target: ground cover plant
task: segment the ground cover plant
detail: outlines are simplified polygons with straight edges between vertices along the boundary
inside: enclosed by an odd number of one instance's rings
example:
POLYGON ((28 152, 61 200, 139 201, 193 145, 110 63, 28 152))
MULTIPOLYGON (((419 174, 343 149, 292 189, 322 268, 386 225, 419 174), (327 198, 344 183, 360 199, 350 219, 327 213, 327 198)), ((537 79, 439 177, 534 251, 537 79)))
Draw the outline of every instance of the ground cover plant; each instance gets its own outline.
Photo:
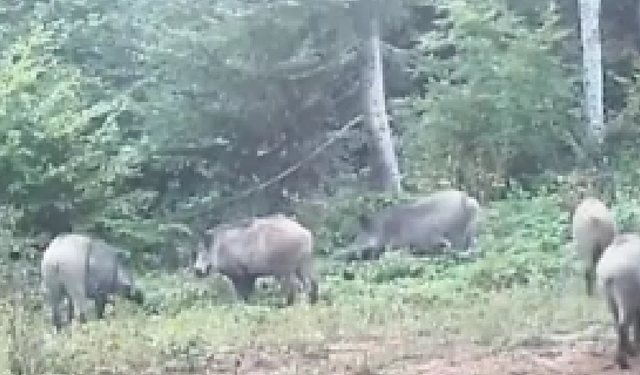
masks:
MULTIPOLYGON (((276 307, 277 289, 266 279, 248 305, 234 303, 228 284, 221 276, 199 281, 185 269, 176 273, 149 272, 141 280, 149 296, 143 309, 119 299, 108 311, 106 320, 73 326, 61 335, 54 335, 47 309, 42 311, 42 296, 25 282, 24 272, 14 274, 17 294, 3 298, 2 329, 14 328, 13 340, 4 340, 0 345, 11 355, 0 358, 0 372, 7 373, 17 366, 32 373, 91 373, 118 374, 149 373, 253 373, 296 374, 363 373, 410 373, 422 366, 424 373, 436 373, 424 366, 445 357, 455 361, 459 353, 493 351, 493 358, 499 358, 499 353, 521 347, 551 347, 559 343, 575 345, 593 338, 602 345, 602 350, 612 350, 605 345, 613 338, 606 309, 601 299, 587 299, 582 281, 565 247, 568 239, 568 214, 559 210, 556 198, 550 197, 516 197, 492 204, 487 208, 482 236, 483 257, 475 262, 440 259, 417 259, 391 252, 379 261, 345 265, 320 258, 321 299, 315 307, 301 301, 289 309, 276 307)), ((633 205, 615 206, 631 227, 637 214, 633 205)))

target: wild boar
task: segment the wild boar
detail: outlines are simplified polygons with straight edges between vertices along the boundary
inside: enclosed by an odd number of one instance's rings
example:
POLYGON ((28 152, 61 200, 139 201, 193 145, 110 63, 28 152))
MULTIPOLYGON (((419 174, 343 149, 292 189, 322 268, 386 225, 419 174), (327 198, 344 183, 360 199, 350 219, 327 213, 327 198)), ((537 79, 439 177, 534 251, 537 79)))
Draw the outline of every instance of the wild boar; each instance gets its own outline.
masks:
POLYGON ((86 322, 86 315, 90 306, 90 301, 94 300, 97 318, 102 320, 109 295, 118 294, 139 304, 143 304, 144 296, 141 290, 135 287, 132 275, 118 257, 119 249, 100 239, 93 238, 85 234, 61 233, 53 239, 46 248, 41 261, 41 271, 43 287, 52 309, 53 324, 59 332, 62 326, 60 304, 65 297, 69 301, 68 320, 76 318, 82 323, 86 322))
POLYGON ((603 251, 611 242, 617 232, 617 228, 613 214, 604 203, 597 199, 592 197, 587 197, 579 203, 574 212, 572 220, 572 241, 573 249, 582 260, 585 267, 584 275, 586 286, 586 292, 588 296, 593 296, 593 288, 596 264, 600 258, 603 251))
POLYGON ((199 241, 194 269, 196 276, 204 277, 215 271, 229 278, 233 285, 237 296, 246 302, 255 287, 255 282, 258 277, 273 276, 280 282, 287 295, 286 304, 293 305, 297 289, 296 281, 301 282, 308 295, 310 304, 316 304, 318 297, 318 282, 314 267, 314 239, 311 232, 294 220, 282 215, 273 215, 262 217, 257 217, 250 221, 246 221, 239 225, 222 224, 210 230, 204 240, 199 241))
POLYGON ((613 318, 618 340, 615 358, 615 362, 623 369, 629 369, 628 356, 637 356, 640 340, 640 236, 636 233, 617 234, 612 242, 604 251, 596 267, 596 273, 598 288, 603 293, 613 318), (629 329, 632 325, 634 329, 634 344, 632 348, 629 338, 629 329))
POLYGON ((409 247, 413 251, 420 250, 431 252, 436 249, 449 248, 471 253, 477 255, 477 240, 481 217, 481 207, 476 199, 459 190, 448 189, 436 192, 428 196, 413 202, 391 206, 371 216, 362 214, 359 218, 361 231, 352 244, 333 258, 349 261, 359 259, 378 259, 387 246, 392 247, 409 247))

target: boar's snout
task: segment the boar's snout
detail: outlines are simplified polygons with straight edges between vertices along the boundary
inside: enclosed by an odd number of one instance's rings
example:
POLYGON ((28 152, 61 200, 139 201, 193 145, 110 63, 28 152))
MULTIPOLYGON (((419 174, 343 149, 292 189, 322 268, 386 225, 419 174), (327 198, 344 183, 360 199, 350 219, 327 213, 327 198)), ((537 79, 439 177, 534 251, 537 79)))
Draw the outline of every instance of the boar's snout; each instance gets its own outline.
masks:
POLYGON ((144 294, 140 288, 137 288, 132 285, 128 284, 129 285, 122 285, 121 287, 122 291, 122 295, 127 299, 141 305, 144 303, 144 294))
POLYGON ((211 270, 211 266, 210 265, 206 265, 206 266, 199 267, 195 267, 194 270, 195 275, 198 277, 203 277, 208 276, 211 270))

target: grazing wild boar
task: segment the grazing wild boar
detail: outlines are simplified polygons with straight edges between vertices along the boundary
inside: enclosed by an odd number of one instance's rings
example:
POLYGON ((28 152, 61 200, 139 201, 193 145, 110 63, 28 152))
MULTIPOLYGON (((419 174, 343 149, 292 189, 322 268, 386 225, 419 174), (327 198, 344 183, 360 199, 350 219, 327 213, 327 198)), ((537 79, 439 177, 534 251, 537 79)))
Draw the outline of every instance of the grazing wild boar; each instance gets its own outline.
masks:
POLYGON ((56 236, 48 245, 41 260, 41 270, 43 286, 52 309, 52 319, 57 331, 60 331, 62 325, 60 309, 60 302, 67 297, 69 304, 68 318, 69 322, 75 316, 81 322, 85 322, 90 300, 94 300, 97 318, 102 320, 109 295, 118 294, 139 304, 143 303, 144 296, 141 290, 135 287, 132 275, 122 263, 118 256, 119 249, 103 241, 84 234, 77 234, 67 233, 56 236))
POLYGON ((409 203, 399 204, 386 208, 371 216, 362 214, 359 219, 361 231, 352 244, 345 250, 337 254, 334 258, 349 261, 359 259, 378 259, 384 251, 386 246, 395 247, 410 247, 413 251, 422 250, 430 252, 436 249, 449 248, 471 253, 478 255, 477 240, 480 222, 481 207, 476 199, 459 190, 449 189, 436 192, 428 196, 409 203))
POLYGON ((286 305, 293 305, 297 288, 296 281, 299 281, 307 292, 311 304, 316 303, 318 298, 318 284, 314 266, 314 241, 312 233, 296 221, 280 214, 258 217, 243 222, 239 225, 222 224, 210 230, 203 240, 199 241, 194 269, 196 276, 205 277, 213 271, 226 276, 233 284, 237 296, 246 302, 255 287, 255 282, 258 277, 273 276, 280 282, 287 295, 286 305))
POLYGON ((613 318, 618 340, 615 361, 622 369, 629 369, 628 356, 637 356, 640 343, 640 236, 636 233, 623 233, 616 236, 613 241, 604 251, 596 267, 596 272, 598 288, 604 295, 613 318), (632 348, 629 338, 629 329, 632 325, 634 329, 634 345, 632 348))
POLYGON ((585 268, 584 274, 586 286, 586 294, 593 297, 593 289, 596 265, 603 251, 611 242, 617 232, 617 229, 613 213, 608 209, 606 205, 596 198, 588 197, 581 201, 574 211, 572 222, 572 241, 574 249, 579 257, 583 260, 585 268))

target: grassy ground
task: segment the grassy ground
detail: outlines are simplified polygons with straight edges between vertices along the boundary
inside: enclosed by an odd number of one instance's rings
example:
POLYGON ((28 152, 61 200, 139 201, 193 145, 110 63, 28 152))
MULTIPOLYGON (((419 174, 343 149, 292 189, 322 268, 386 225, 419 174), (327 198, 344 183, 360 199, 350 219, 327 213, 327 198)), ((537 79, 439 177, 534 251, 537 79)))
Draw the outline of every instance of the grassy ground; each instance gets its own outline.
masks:
MULTIPOLYGON (((540 285, 516 287, 501 291, 481 293, 463 290, 449 283, 414 278, 374 285, 359 281, 328 280, 324 283, 323 298, 317 306, 310 306, 304 301, 291 308, 275 308, 277 296, 266 290, 259 291, 254 302, 248 306, 229 303, 221 296, 214 305, 208 295, 199 301, 184 290, 194 291, 193 285, 176 289, 173 298, 193 298, 192 306, 173 311, 165 307, 161 315, 150 315, 122 301, 115 306, 105 321, 91 322, 83 327, 74 326, 63 335, 54 336, 47 317, 21 312, 22 327, 27 326, 28 343, 20 350, 36 373, 93 373, 93 369, 103 369, 103 373, 135 374, 145 371, 161 373, 204 373, 206 367, 233 368, 237 356, 253 349, 284 351, 312 347, 314 352, 324 351, 341 342, 358 342, 375 338, 376 345, 367 345, 358 353, 352 353, 351 359, 360 365, 377 346, 383 346, 400 338, 405 344, 389 353, 376 354, 365 366, 378 369, 395 358, 423 352, 445 344, 467 343, 497 348, 504 348, 533 340, 541 340, 561 333, 581 331, 594 324, 602 326, 609 321, 600 299, 589 300, 584 296, 582 283, 570 282, 564 291, 540 285)), ((0 368, 5 374, 9 366, 5 357, 0 360, 0 368)), ((172 285, 171 280, 155 280, 157 284, 172 285)), ((318 359, 317 366, 322 366, 326 359, 318 359)))
MULTIPOLYGON (((411 374, 397 370, 402 362, 425 356, 453 357, 452 351, 470 346, 498 350, 548 341, 555 337, 596 327, 600 336, 611 336, 608 314, 601 298, 586 298, 582 279, 577 276, 566 278, 562 246, 565 241, 566 219, 555 212, 553 203, 527 201, 490 210, 484 235, 485 256, 478 261, 464 264, 393 256, 378 262, 365 262, 349 268, 354 280, 343 279, 344 265, 321 263, 321 300, 316 306, 309 306, 304 297, 292 308, 277 308, 280 296, 270 287, 260 288, 249 305, 234 303, 224 279, 197 280, 189 274, 149 274, 142 280, 148 299, 143 309, 119 299, 104 321, 92 321, 83 326, 73 326, 60 335, 54 335, 48 314, 24 301, 12 308, 7 299, 2 306, 2 331, 17 327, 18 345, 11 345, 9 340, 0 340, 0 350, 17 354, 24 373, 71 374, 171 374, 204 373, 283 374, 289 375, 343 373, 411 374), (10 325, 10 319, 16 310, 17 322, 10 325)), ((0 374, 8 374, 11 367, 10 356, 1 356, 0 374)), ((37 306, 41 297, 36 295, 33 300, 37 306)))

